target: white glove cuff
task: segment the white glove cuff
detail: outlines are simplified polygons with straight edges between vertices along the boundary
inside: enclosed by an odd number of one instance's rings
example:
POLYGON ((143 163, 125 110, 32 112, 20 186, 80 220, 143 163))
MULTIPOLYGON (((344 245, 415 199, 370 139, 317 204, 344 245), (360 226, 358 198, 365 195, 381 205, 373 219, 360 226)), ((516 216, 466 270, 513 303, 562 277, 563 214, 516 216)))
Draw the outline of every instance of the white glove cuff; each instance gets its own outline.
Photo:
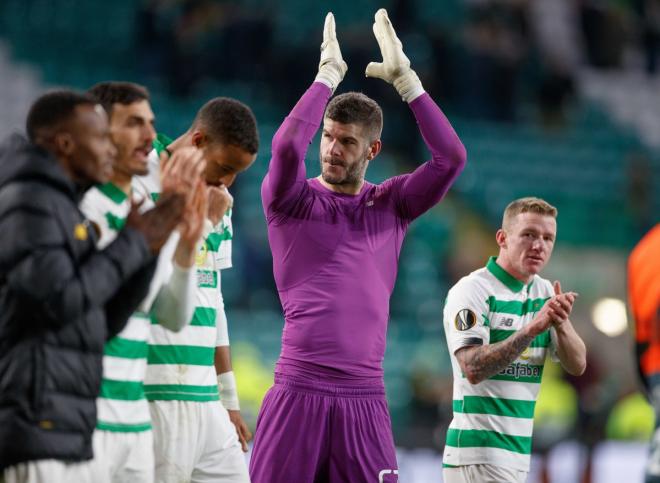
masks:
POLYGON ((337 62, 330 60, 323 63, 319 66, 319 71, 314 81, 321 82, 329 87, 334 92, 337 87, 342 80, 346 71, 346 67, 342 68, 337 62))
POLYGON ((240 410, 236 381, 233 371, 229 371, 218 375, 217 378, 218 388, 220 396, 220 400, 225 409, 230 410, 240 410))
POLYGON ((406 72, 395 79, 394 78, 393 84, 405 102, 409 103, 420 96, 425 92, 420 80, 414 70, 411 69, 406 72))

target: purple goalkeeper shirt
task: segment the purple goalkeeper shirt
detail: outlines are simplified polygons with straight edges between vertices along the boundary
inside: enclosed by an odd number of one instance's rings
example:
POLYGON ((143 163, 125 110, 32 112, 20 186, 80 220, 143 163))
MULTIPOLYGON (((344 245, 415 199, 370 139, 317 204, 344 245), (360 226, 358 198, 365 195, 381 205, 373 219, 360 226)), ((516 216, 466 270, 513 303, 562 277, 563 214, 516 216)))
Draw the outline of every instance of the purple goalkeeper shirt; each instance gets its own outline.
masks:
POLYGON ((446 118, 427 93, 409 103, 425 142, 432 154, 432 159, 418 167, 413 173, 393 177, 378 185, 365 182, 360 192, 354 195, 336 193, 326 188, 316 179, 306 179, 304 162, 307 149, 320 125, 331 91, 325 84, 315 82, 306 92, 277 131, 272 142, 272 159, 262 186, 262 200, 268 226, 268 235, 273 257, 274 275, 285 317, 281 354, 275 371, 281 374, 310 376, 327 380, 356 380, 368 378, 382 378, 390 297, 395 283, 401 246, 410 222, 440 201, 465 164, 465 149, 446 118))

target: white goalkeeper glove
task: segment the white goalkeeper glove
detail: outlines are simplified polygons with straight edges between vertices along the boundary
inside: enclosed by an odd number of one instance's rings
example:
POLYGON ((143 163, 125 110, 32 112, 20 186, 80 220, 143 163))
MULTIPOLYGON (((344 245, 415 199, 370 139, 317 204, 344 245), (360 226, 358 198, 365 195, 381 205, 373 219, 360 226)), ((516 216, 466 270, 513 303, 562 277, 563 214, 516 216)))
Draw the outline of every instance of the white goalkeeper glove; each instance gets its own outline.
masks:
POLYGON ((335 30, 335 22, 333 14, 331 12, 326 15, 323 36, 323 42, 321 45, 321 54, 318 73, 315 80, 323 83, 329 87, 334 91, 343 79, 347 70, 347 66, 342 57, 335 30))
POLYGON ((380 48, 383 59, 382 63, 370 62, 366 69, 366 76, 379 78, 394 85, 403 100, 409 103, 425 92, 417 75, 410 67, 410 61, 403 51, 401 42, 397 36, 385 9, 379 9, 375 15, 375 21, 373 25, 373 31, 380 48))

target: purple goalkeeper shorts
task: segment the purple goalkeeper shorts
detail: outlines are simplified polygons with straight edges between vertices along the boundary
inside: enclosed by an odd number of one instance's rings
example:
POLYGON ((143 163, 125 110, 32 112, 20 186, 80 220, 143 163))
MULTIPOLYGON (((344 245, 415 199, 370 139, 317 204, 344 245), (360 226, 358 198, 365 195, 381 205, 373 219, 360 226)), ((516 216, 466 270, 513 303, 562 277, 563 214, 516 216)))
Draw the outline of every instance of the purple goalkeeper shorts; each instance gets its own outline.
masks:
POLYGON ((389 414, 382 383, 368 383, 356 385, 342 385, 313 382, 298 378, 276 374, 274 386, 266 394, 258 417, 249 471, 252 483, 303 483, 376 482, 391 483, 398 481, 398 470, 389 414))

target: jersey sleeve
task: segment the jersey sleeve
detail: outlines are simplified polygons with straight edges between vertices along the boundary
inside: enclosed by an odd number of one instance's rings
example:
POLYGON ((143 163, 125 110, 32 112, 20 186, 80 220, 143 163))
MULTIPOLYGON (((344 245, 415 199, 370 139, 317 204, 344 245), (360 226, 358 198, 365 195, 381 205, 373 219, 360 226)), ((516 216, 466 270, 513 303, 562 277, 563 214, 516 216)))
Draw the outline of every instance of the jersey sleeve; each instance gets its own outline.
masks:
POLYGON ((153 206, 153 202, 157 200, 162 188, 161 181, 160 159, 157 152, 154 148, 148 155, 148 174, 143 176, 134 176, 132 180, 133 196, 136 201, 144 200, 141 212, 153 206))
POLYGON ((223 218, 217 226, 213 228, 214 237, 217 237, 220 241, 217 251, 214 252, 216 267, 220 270, 230 268, 232 267, 232 240, 233 236, 232 213, 233 209, 230 208, 223 216, 223 218))
MULTIPOLYGON (((557 351, 557 344, 558 346, 556 330, 553 326, 549 330, 550 338, 550 342, 548 348, 548 354, 553 362, 560 362, 560 360, 557 351)), ((547 280, 542 279, 544 289, 545 289, 543 296, 545 298, 552 298, 554 295, 554 288, 551 282, 547 280)))
POLYGON ((444 325, 448 347, 452 355, 459 349, 469 346, 488 344, 489 340, 490 324, 487 316, 488 308, 486 291, 476 283, 468 279, 464 279, 451 289, 447 297, 444 310, 444 325))
POLYGON ((97 189, 93 188, 87 191, 80 204, 79 207, 85 216, 93 225, 98 236, 97 245, 97 249, 103 249, 113 240, 116 234, 111 231, 101 203, 101 195, 97 189))
POLYGON ((229 346, 228 324, 225 310, 224 301, 221 290, 222 283, 221 282, 221 272, 218 270, 218 284, 220 288, 216 316, 216 347, 229 346))
POLYGON ((448 120, 434 101, 426 93, 410 103, 410 107, 416 119, 422 137, 431 154, 431 159, 419 166, 411 173, 394 178, 393 188, 398 191, 397 202, 401 215, 410 220, 414 220, 440 201, 465 166, 467 157, 465 148, 448 120))
POLYGON ((272 156, 269 165, 268 171, 262 183, 261 192, 263 207, 268 219, 275 211, 282 212, 288 212, 306 188, 305 158, 308 148, 320 126, 325 108, 332 94, 331 89, 319 82, 314 82, 303 95, 286 118, 273 137, 271 147, 272 156))

